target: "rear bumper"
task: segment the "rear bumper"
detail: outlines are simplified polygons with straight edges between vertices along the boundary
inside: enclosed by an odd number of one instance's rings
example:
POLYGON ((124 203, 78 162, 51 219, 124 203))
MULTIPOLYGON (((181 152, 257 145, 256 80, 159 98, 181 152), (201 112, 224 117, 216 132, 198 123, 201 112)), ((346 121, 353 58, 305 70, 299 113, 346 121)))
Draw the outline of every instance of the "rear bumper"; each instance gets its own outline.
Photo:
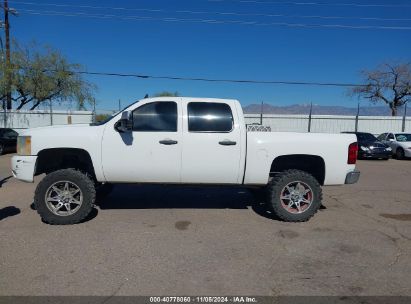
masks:
POLYGON ((33 182, 34 178, 35 168, 37 156, 13 156, 11 162, 11 167, 13 176, 17 179, 27 182, 33 182))
POLYGON ((353 171, 346 174, 345 184, 352 184, 357 183, 360 177, 360 171, 356 170, 353 171))

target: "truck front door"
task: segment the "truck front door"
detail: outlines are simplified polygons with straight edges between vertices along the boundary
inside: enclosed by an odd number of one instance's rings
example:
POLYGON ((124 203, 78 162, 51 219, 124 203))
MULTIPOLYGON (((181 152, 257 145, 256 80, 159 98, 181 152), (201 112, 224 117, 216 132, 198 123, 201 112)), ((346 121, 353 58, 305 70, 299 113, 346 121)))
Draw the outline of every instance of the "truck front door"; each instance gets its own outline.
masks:
POLYGON ((119 133, 115 131, 112 125, 106 127, 103 138, 102 149, 103 169, 106 180, 110 182, 143 182, 154 183, 158 182, 167 183, 181 183, 181 157, 182 137, 181 106, 179 103, 172 101, 162 101, 146 102, 142 101, 140 105, 132 111, 132 131, 123 133, 119 133))

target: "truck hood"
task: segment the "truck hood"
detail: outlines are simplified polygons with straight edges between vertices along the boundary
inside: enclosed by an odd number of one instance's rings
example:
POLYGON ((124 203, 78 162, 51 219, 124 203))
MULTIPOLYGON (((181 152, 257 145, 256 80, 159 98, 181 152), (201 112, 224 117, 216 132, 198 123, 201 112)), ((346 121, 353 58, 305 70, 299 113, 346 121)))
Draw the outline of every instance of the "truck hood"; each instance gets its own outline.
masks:
POLYGON ((48 134, 51 135, 57 134, 61 135, 66 133, 67 132, 75 132, 76 134, 80 134, 83 132, 87 132, 96 127, 92 127, 88 124, 72 124, 70 125, 59 125, 40 127, 26 129, 19 132, 20 137, 21 136, 32 136, 48 134))
POLYGON ((86 151, 93 149, 99 150, 101 143, 105 126, 91 126, 87 124, 77 124, 73 125, 61 125, 28 129, 18 134, 21 136, 31 136, 31 151, 32 155, 36 155, 41 151, 45 149, 70 148, 82 149, 86 151))

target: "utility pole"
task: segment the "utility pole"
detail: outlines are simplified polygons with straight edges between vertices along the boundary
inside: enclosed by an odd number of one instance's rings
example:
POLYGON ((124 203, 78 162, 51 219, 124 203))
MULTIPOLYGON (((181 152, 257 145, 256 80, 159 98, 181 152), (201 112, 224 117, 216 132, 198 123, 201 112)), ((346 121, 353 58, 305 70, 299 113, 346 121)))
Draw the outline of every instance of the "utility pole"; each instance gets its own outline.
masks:
POLYGON ((8 110, 12 109, 11 89, 11 85, 10 64, 10 44, 9 23, 9 13, 8 0, 4 0, 4 6, 3 4, 4 14, 4 27, 5 31, 6 47, 6 106, 8 110))
MULTIPOLYGON (((5 77, 4 72, 5 63, 4 62, 4 50, 2 37, 0 37, 1 55, 1 64, 3 67, 2 71, 3 71, 2 79, 3 78, 5 77)), ((3 112, 4 128, 7 128, 7 114, 6 99, 3 98, 2 103, 3 101, 2 109, 3 107, 3 112)), ((2 96, 4 96, 5 90, 4 91, 5 87, 2 83, 2 93, 1 91, 2 96)), ((0 26, 4 26, 3 25, 2 21, 0 26)))
POLYGON ((121 111, 121 99, 118 99, 118 110, 121 111))

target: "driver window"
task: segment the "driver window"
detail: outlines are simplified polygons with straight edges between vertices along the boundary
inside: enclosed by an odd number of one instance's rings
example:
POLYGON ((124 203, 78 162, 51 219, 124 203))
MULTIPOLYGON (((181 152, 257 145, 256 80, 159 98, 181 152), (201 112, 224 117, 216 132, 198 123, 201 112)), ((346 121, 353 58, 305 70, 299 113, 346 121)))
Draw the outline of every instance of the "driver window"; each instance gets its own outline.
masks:
POLYGON ((177 132, 177 104, 174 102, 153 102, 141 106, 136 109, 132 112, 133 127, 133 131, 148 132, 177 132))

